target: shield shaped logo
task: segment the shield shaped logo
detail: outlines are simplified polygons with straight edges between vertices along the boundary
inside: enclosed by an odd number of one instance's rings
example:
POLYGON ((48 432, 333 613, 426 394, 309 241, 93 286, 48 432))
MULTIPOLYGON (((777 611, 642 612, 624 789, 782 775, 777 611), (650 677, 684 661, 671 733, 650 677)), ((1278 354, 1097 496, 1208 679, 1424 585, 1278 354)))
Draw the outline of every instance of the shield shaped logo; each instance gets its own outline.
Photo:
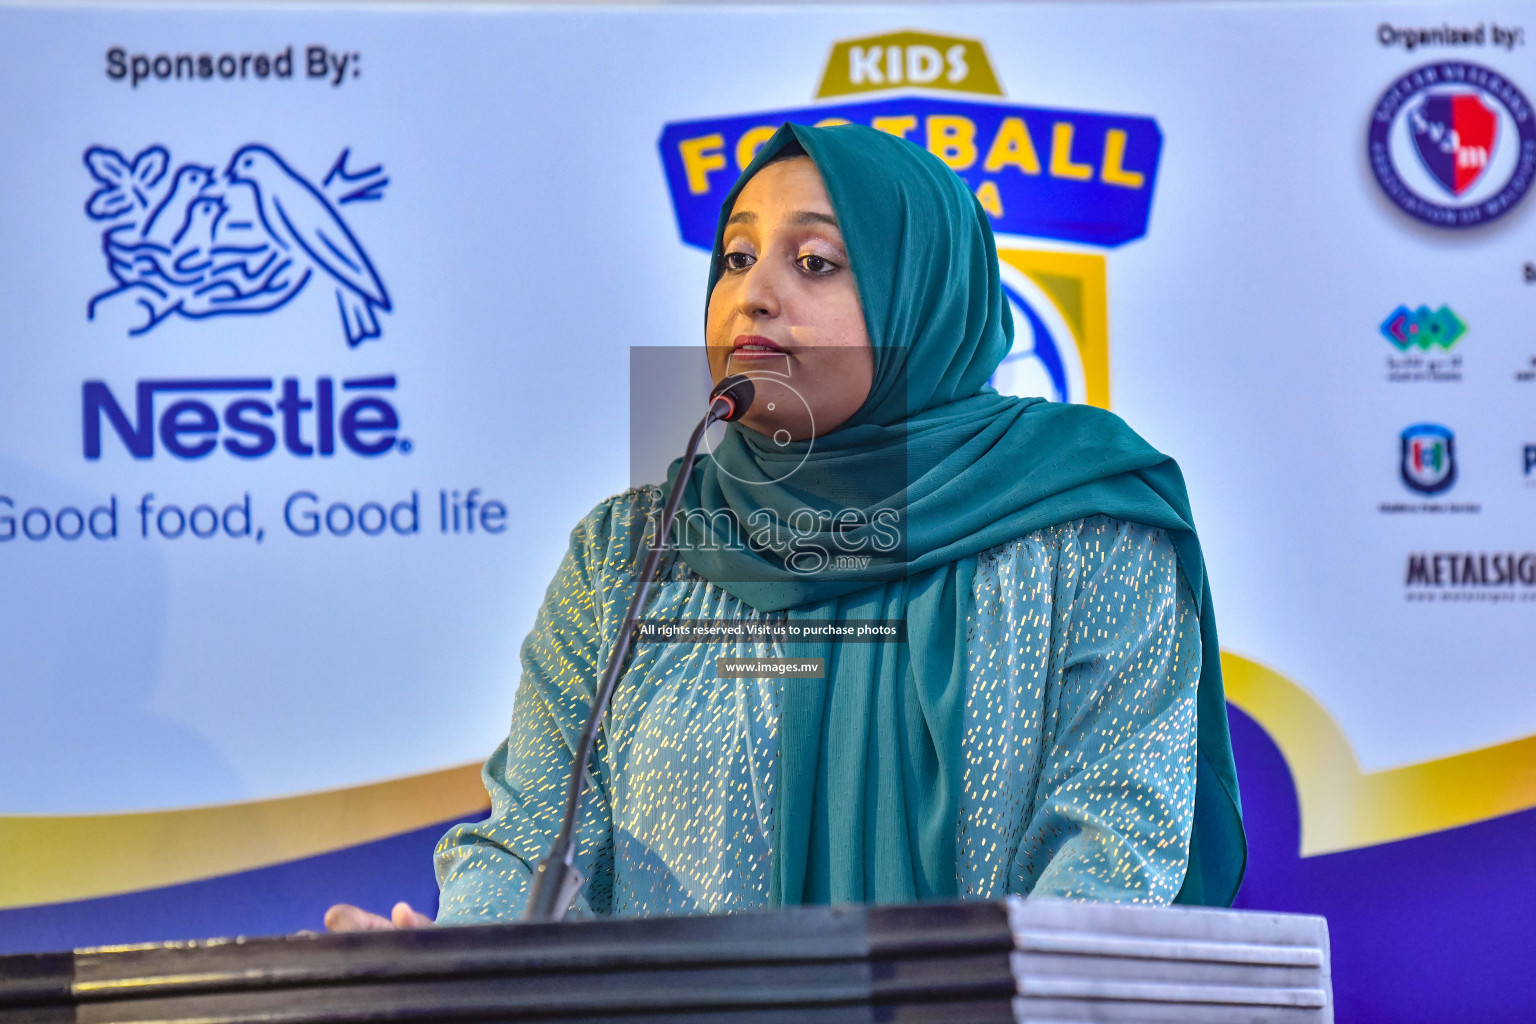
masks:
POLYGON ((1401 433, 1401 473, 1403 481, 1411 490, 1428 495, 1444 492, 1454 484, 1457 476, 1454 452, 1454 436, 1451 430, 1438 424, 1423 423, 1408 427, 1401 433))
POLYGON ((1498 114, 1476 93, 1429 93, 1408 115, 1415 148, 1424 165, 1436 182, 1454 197, 1461 197, 1480 180, 1489 166, 1497 136, 1498 114))

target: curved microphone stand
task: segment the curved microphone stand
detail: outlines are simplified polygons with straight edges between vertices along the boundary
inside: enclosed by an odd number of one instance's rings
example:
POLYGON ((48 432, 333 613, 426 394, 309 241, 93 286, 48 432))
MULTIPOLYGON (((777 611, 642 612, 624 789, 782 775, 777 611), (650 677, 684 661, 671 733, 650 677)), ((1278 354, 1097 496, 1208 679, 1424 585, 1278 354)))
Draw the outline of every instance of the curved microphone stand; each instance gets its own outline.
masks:
POLYGON ((536 865, 523 918, 526 922, 555 922, 564 918, 586 878, 574 865, 576 819, 591 753, 606 708, 615 689, 630 647, 635 626, 669 537, 671 525, 705 431, 715 422, 739 420, 752 404, 755 390, 750 378, 734 374, 723 379, 712 392, 709 410, 694 429, 686 447, 681 466, 636 583, 636 587, 585 724, 572 765, 561 828, 547 856, 536 865))

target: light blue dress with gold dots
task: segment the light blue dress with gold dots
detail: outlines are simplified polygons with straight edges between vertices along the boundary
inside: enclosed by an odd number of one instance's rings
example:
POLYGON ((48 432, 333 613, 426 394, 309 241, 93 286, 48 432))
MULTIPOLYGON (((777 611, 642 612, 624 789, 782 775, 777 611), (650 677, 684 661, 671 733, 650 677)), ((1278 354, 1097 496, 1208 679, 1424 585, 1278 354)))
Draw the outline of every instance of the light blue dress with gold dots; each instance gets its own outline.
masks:
MULTIPOLYGON (((975 576, 974 611, 968 623, 963 787, 957 824, 957 892, 963 898, 993 899, 1012 894, 1159 904, 1170 903, 1182 884, 1194 814, 1196 694, 1201 661, 1198 614, 1164 532, 1097 515, 1032 533, 982 553, 975 576)), ((773 844, 780 682, 716 678, 716 658, 782 655, 771 643, 693 644, 637 644, 599 737, 581 814, 576 863, 589 881, 575 908, 576 915, 646 915, 725 912, 767 907, 773 844)), ((453 827, 437 847, 441 924, 515 920, 523 908, 532 865, 546 853, 559 824, 575 744, 632 592, 636 557, 660 512, 659 488, 633 489, 599 504, 578 526, 524 646, 510 733, 483 768, 493 808, 487 821, 453 827)), ((765 617, 673 559, 666 563, 644 611, 647 618, 724 619, 765 617)))

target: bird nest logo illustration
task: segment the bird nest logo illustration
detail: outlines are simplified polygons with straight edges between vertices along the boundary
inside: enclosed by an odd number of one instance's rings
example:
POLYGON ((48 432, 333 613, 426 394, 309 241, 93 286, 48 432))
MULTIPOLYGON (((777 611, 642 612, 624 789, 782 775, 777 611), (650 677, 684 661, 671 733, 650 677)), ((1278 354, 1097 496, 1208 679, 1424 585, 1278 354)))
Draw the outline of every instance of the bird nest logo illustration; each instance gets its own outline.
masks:
POLYGON ((144 317, 129 333, 148 333, 173 314, 195 319, 224 315, 269 313, 286 305, 312 281, 334 287, 346 341, 353 347, 382 335, 377 312, 392 310, 390 298, 370 258, 340 212, 350 204, 380 200, 388 181, 381 164, 355 171, 348 168, 350 150, 344 148, 318 187, 267 146, 251 144, 236 150, 221 176, 214 167, 186 163, 170 174, 171 156, 164 146, 151 146, 129 160, 116 150, 95 145, 84 153, 84 163, 99 186, 85 204, 89 218, 106 223, 101 248, 115 285, 92 297, 87 308, 91 320, 105 304, 132 303, 144 317))

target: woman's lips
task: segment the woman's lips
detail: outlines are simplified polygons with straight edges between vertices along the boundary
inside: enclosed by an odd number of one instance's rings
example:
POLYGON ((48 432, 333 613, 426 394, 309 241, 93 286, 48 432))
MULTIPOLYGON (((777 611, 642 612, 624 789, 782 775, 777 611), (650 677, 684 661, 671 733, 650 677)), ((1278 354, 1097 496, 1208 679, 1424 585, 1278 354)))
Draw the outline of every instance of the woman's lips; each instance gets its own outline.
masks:
POLYGON ((734 340, 733 359, 755 359, 782 358, 787 355, 784 349, 770 339, 755 335, 741 335, 734 340))

